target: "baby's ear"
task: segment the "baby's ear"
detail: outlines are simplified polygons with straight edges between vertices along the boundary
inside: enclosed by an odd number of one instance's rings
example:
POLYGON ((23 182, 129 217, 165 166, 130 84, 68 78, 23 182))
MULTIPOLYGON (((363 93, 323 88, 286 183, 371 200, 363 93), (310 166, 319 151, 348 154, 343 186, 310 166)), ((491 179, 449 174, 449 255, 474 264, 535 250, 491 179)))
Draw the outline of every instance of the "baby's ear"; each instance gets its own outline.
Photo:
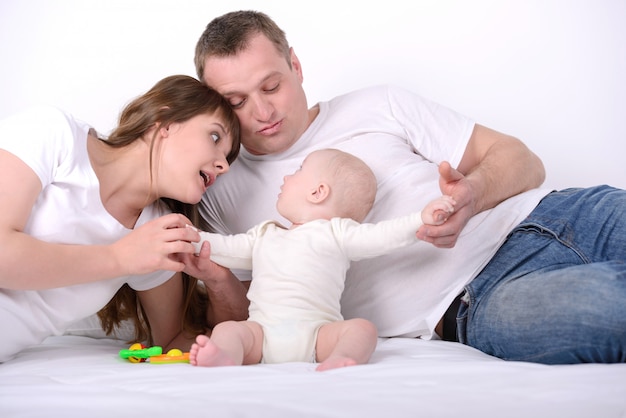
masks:
POLYGON ((308 201, 312 203, 317 204, 324 202, 330 194, 330 188, 329 184, 325 183, 319 183, 316 188, 314 188, 308 196, 308 201))

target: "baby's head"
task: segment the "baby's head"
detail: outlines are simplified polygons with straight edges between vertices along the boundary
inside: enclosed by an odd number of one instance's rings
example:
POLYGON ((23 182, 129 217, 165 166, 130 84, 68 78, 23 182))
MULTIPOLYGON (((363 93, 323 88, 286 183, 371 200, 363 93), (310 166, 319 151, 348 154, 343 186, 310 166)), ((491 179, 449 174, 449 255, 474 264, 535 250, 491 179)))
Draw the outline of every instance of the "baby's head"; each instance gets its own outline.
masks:
POLYGON ((377 189, 377 181, 370 167, 360 159, 351 154, 334 149, 324 149, 311 153, 323 160, 325 165, 321 174, 331 186, 335 208, 338 212, 337 217, 351 218, 361 223, 373 206, 377 189))
POLYGON ((285 177, 277 205, 278 211, 293 223, 304 223, 314 219, 338 217, 351 218, 361 223, 371 209, 375 199, 377 187, 377 181, 371 169, 360 159, 348 153, 334 149, 322 149, 310 153, 305 159, 300 169, 293 174, 285 177))

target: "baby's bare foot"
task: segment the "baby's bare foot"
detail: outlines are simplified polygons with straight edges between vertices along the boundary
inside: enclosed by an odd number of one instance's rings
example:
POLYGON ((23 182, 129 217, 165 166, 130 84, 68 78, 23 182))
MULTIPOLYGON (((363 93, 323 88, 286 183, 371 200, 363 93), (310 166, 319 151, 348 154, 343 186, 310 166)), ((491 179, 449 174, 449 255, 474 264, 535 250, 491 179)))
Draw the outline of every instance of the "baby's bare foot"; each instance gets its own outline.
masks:
POLYGON ((354 359, 346 357, 330 357, 322 362, 316 369, 316 371, 322 371, 329 370, 337 368, 353 366, 358 364, 354 359))
POLYGON ((205 335, 198 335, 196 338, 196 342, 191 347, 189 356, 190 364, 194 366, 214 367, 219 366, 230 366, 235 365, 235 362, 222 350, 210 340, 210 338, 205 335))

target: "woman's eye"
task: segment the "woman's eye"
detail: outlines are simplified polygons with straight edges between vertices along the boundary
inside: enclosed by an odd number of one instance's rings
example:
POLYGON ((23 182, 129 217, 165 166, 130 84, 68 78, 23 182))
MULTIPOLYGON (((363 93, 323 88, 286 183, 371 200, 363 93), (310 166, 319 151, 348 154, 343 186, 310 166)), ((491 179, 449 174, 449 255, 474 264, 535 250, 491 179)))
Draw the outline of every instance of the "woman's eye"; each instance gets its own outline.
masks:
POLYGON ((218 142, 220 138, 219 134, 214 132, 215 133, 211 133, 211 138, 212 138, 214 142, 218 142))

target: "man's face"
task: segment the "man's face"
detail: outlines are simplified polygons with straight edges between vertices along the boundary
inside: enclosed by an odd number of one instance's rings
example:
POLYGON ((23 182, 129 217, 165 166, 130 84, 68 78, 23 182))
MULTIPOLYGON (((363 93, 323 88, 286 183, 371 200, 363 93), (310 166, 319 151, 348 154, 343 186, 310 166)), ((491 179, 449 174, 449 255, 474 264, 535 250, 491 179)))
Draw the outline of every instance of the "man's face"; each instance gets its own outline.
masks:
POLYGON ((309 124, 308 110, 305 93, 302 87, 302 72, 299 60, 291 50, 291 69, 284 56, 280 55, 273 44, 263 35, 253 37, 247 49, 233 56, 225 57, 210 57, 206 59, 203 79, 206 84, 218 91, 228 99, 240 120, 242 145, 251 153, 259 155, 283 152, 298 140, 309 124))

